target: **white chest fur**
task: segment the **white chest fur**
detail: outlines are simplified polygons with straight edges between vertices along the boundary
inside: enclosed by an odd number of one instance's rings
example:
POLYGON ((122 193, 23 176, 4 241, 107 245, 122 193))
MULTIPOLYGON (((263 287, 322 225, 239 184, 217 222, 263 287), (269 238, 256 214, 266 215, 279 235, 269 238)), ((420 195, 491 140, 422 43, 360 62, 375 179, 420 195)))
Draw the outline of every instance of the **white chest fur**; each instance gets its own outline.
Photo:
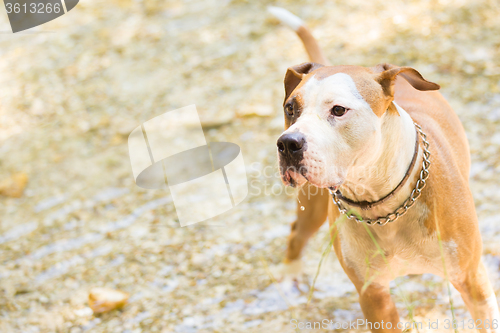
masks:
POLYGON ((437 232, 429 233, 423 222, 429 212, 424 202, 417 202, 407 214, 393 223, 382 226, 366 226, 351 220, 346 220, 339 225, 339 236, 341 240, 341 249, 346 265, 355 270, 359 279, 385 285, 398 276, 413 274, 431 273, 444 277, 443 260, 442 252, 444 256, 448 274, 457 274, 458 265, 457 261, 456 246, 453 242, 442 242, 443 251, 441 251, 437 232))

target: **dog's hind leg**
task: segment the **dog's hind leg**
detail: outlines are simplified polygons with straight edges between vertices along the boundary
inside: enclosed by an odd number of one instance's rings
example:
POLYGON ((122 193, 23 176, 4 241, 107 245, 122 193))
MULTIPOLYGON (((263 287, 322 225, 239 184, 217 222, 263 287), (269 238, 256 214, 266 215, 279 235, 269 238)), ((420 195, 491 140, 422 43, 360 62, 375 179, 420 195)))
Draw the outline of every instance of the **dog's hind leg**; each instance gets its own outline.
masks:
POLYGON ((487 272, 482 262, 479 262, 477 269, 467 273, 463 281, 451 281, 455 287, 460 293, 466 305, 470 312, 474 322, 466 323, 466 327, 471 328, 475 328, 480 332, 491 332, 500 333, 500 317, 498 305, 496 297, 487 275, 487 272))

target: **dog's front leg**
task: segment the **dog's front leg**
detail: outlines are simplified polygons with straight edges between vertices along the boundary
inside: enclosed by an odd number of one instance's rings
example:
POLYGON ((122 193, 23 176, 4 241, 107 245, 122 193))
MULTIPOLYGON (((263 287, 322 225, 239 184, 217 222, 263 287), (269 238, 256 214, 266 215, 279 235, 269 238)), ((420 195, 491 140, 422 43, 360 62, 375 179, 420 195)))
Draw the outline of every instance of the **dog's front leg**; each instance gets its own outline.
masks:
POLYGON ((398 328, 399 316, 398 312, 389 292, 389 286, 381 286, 372 284, 362 291, 358 286, 356 282, 355 284, 357 289, 358 289, 360 304, 367 323, 367 328, 374 332, 401 332, 401 329, 398 328))
MULTIPOLYGON (((402 332, 401 328, 398 328, 399 319, 399 315, 390 294, 389 282, 385 285, 373 282, 363 289, 365 282, 352 265, 347 265, 341 247, 341 238, 339 234, 334 240, 334 249, 338 259, 343 269, 358 291, 360 304, 367 324, 367 328, 374 332, 402 332)), ((329 209, 331 214, 337 208, 330 205, 329 209)), ((337 234, 337 227, 333 226, 332 235, 337 234)))

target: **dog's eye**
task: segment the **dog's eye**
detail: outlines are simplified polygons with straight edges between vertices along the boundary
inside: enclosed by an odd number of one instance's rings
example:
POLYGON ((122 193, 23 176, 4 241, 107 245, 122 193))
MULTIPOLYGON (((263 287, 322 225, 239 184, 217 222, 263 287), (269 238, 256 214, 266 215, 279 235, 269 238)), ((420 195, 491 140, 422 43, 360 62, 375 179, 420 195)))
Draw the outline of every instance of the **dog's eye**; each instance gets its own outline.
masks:
POLYGON ((336 105, 331 109, 331 113, 335 116, 339 117, 344 115, 347 111, 347 109, 341 106, 336 105))
POLYGON ((290 103, 285 105, 285 111, 287 115, 291 117, 294 113, 294 109, 292 104, 290 103))

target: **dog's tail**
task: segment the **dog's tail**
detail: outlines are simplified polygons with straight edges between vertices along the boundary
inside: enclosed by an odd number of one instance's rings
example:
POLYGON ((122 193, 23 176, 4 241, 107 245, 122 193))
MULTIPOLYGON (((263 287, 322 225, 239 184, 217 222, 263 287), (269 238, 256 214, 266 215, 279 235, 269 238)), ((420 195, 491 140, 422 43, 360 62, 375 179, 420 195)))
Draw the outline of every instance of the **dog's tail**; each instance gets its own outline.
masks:
POLYGON ((303 43, 311 61, 319 64, 328 65, 329 63, 323 53, 317 41, 312 34, 303 21, 303 20, 298 17, 287 10, 281 7, 269 6, 268 11, 273 15, 280 21, 295 31, 303 43))

